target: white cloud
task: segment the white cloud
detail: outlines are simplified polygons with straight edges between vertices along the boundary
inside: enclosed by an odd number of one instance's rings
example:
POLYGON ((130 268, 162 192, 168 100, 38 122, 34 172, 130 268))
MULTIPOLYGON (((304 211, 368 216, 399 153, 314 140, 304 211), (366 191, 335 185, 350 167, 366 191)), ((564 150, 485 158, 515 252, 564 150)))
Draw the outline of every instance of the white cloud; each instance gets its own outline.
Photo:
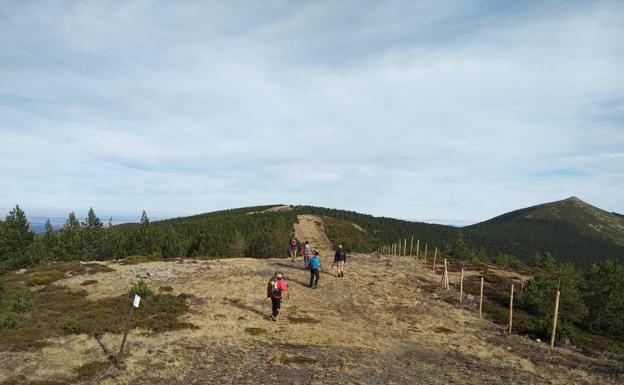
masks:
POLYGON ((526 205, 576 195, 609 210, 624 211, 623 183, 624 123, 624 81, 623 6, 616 2, 488 7, 477 2, 393 2, 388 4, 315 2, 295 6, 278 3, 176 3, 147 1, 124 4, 101 2, 9 4, 0 7, 0 112, 2 188, 0 202, 28 207, 78 209, 88 205, 104 211, 186 213, 262 203, 307 203, 398 217, 480 220, 526 205), (556 170, 579 171, 556 177, 556 170))

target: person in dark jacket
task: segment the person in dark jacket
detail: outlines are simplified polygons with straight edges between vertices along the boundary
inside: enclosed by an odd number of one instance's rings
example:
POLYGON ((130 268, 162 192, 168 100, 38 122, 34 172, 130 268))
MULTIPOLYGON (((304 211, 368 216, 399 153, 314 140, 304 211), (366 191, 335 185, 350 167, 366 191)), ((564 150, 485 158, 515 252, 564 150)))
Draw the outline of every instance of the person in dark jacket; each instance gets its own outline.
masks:
POLYGON ((319 257, 319 253, 316 249, 309 261, 310 273, 311 273, 310 280, 310 288, 317 288, 320 274, 319 270, 321 267, 321 263, 319 257))
POLYGON ((346 256, 346 251, 344 250, 342 245, 339 245, 339 246, 335 253, 334 263, 332 266, 336 265, 337 273, 337 277, 344 277, 344 265, 346 264, 347 254, 346 256))

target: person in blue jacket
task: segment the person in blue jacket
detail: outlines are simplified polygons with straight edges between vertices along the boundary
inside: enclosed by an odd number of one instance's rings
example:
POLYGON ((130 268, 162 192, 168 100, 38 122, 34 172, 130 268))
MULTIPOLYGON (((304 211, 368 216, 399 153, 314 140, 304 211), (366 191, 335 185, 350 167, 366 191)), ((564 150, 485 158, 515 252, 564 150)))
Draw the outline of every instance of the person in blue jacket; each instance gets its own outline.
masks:
POLYGON ((310 281, 310 285, 308 285, 312 288, 317 288, 320 274, 319 275, 319 270, 321 267, 321 263, 319 257, 319 251, 315 250, 312 257, 310 258, 309 262, 309 266, 311 274, 310 281))

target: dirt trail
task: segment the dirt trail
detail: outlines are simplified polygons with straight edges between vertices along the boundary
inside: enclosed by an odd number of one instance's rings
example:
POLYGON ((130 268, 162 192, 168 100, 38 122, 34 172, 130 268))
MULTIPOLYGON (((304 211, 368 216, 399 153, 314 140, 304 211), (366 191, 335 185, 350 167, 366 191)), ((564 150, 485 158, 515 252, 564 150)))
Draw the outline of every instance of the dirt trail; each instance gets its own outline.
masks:
POLYGON ((294 227, 295 231, 295 236, 302 242, 309 241, 314 249, 318 249, 323 256, 329 256, 334 251, 331 243, 325 232, 323 222, 320 217, 312 215, 298 215, 298 223, 296 223, 294 227))

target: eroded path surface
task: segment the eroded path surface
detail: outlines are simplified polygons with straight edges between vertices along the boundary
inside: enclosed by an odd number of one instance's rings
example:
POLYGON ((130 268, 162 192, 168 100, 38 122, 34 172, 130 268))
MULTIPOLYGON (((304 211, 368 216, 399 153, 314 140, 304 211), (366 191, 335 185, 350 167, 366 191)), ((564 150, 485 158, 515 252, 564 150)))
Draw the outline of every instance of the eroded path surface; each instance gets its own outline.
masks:
MULTIPOLYGON (((108 371, 91 383, 105 384, 455 384, 621 384, 624 380, 623 361, 589 358, 561 348, 549 356, 545 345, 520 336, 506 336, 502 329, 489 321, 478 319, 478 303, 470 297, 462 309, 444 301, 445 291, 439 289, 439 277, 411 258, 355 255, 350 258, 344 278, 337 278, 327 270, 322 273, 319 289, 307 289, 308 275, 299 264, 283 259, 182 260, 127 266, 109 263, 116 271, 94 274, 88 278, 99 280, 97 285, 81 286, 97 297, 118 295, 127 291, 139 273, 149 273, 148 284, 156 290, 162 286, 171 286, 174 295, 187 292, 191 309, 183 318, 198 328, 151 334, 139 329, 131 330, 125 371, 108 371), (284 270, 291 289, 277 323, 269 320, 270 304, 264 300, 266 283, 275 269, 284 270)), ((107 352, 117 352, 121 335, 106 333, 98 341, 86 335, 60 337, 50 341, 47 347, 27 352, 1 350, 0 385, 14 377, 33 382, 61 383, 66 374, 89 362, 106 361, 107 352)), ((76 278, 70 278, 58 284, 79 285, 76 278)), ((306 217, 301 226, 311 226, 315 219, 306 217)), ((331 254, 322 257, 325 267, 331 264, 331 254)))
POLYGON ((328 255, 332 254, 333 248, 330 241, 325 232, 323 223, 320 217, 312 215, 298 215, 298 223, 295 224, 295 236, 302 242, 309 241, 313 248, 318 249, 322 255, 328 256, 328 255))

